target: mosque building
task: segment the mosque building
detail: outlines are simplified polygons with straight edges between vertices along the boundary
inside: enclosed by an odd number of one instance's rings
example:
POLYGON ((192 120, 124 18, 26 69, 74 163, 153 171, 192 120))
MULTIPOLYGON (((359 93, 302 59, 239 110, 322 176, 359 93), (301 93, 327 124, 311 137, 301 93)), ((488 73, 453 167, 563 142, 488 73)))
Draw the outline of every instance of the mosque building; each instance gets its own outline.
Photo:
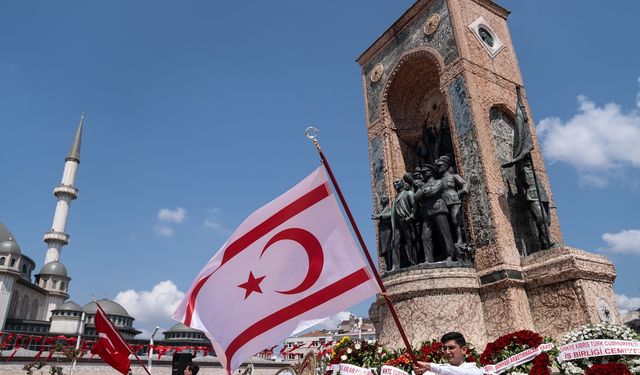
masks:
MULTIPOLYGON (((69 235, 65 232, 71 202, 78 197, 78 191, 75 182, 80 160, 80 152, 84 118, 83 113, 70 149, 65 159, 63 174, 60 185, 55 187, 53 193, 57 200, 52 226, 43 236, 47 249, 43 265, 35 275, 36 265, 35 261, 22 252, 17 240, 6 226, 0 222, 0 331, 19 334, 52 335, 76 335, 82 315, 86 315, 85 336, 96 336, 94 322, 97 306, 93 301, 81 306, 69 299, 68 289, 71 279, 66 268, 61 259, 62 248, 69 243, 69 235)), ((97 301, 126 340, 132 339, 141 332, 133 327, 134 318, 119 304, 107 299, 97 301)))

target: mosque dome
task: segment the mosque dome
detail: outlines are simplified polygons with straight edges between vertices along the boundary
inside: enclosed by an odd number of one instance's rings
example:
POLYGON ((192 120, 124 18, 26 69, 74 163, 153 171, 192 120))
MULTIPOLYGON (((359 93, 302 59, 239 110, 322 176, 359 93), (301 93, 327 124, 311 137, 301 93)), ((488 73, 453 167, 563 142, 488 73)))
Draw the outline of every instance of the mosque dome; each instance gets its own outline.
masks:
POLYGON ((54 262, 50 262, 44 265, 41 270, 40 269, 39 275, 52 275, 59 276, 68 277, 68 274, 66 268, 61 262, 55 261, 54 262))
POLYGON ((0 223, 0 242, 8 240, 8 239, 13 237, 11 233, 6 227, 4 224, 0 223))
POLYGON ((203 331, 193 328, 187 326, 182 323, 177 323, 172 327, 168 330, 163 332, 164 337, 165 335, 165 340, 174 341, 206 342, 208 341, 203 331))
POLYGON ((4 254, 21 255, 21 250, 18 244, 13 237, 10 231, 0 222, 0 254, 4 254))
POLYGON ((11 239, 1 242, 0 243, 0 254, 4 254, 21 255, 21 250, 19 246, 15 240, 11 239))
POLYGON ((173 326, 167 331, 165 331, 165 333, 169 332, 173 333, 174 332, 189 332, 200 333, 203 331, 193 328, 189 327, 182 323, 178 323, 173 326))
MULTIPOLYGON (((114 315, 116 316, 131 317, 125 309, 119 304, 113 301, 106 299, 102 299, 97 301, 100 305, 100 306, 108 316, 114 315)), ((83 306, 84 311, 88 314, 96 314, 97 309, 96 302, 93 301, 83 306)))
POLYGON ((78 304, 70 300, 69 300, 54 310, 59 311, 83 312, 84 311, 82 307, 78 304))

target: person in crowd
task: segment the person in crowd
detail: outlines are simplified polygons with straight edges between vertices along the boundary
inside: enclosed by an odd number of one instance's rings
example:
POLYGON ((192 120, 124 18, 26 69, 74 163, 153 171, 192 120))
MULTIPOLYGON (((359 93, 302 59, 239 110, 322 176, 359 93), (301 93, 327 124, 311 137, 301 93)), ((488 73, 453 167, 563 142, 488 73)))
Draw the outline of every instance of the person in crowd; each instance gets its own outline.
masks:
POLYGON ((199 370, 199 366, 195 364, 191 363, 190 363, 185 367, 184 374, 185 375, 194 375, 198 374, 199 370))
POLYGON ((414 368, 415 375, 433 374, 448 375, 481 375, 485 373, 481 368, 478 368, 474 362, 466 362, 468 352, 468 348, 464 337, 461 333, 455 332, 450 332, 441 337, 441 341, 445 355, 449 364, 437 364, 418 361, 414 368))

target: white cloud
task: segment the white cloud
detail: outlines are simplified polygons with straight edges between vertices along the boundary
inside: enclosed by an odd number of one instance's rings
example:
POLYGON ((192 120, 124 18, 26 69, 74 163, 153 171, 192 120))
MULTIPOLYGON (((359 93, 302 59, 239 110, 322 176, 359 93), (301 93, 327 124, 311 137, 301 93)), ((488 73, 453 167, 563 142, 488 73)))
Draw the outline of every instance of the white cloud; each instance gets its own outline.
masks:
POLYGON ((157 216, 160 221, 168 222, 173 223, 180 223, 184 221, 186 217, 186 211, 183 207, 178 207, 174 210, 168 209, 166 208, 160 209, 157 216))
POLYGON ((545 155, 553 160, 564 161, 580 169, 609 169, 612 165, 629 164, 640 168, 640 150, 637 146, 637 141, 640 137, 640 114, 637 109, 625 114, 616 103, 608 103, 601 108, 584 96, 578 96, 579 106, 577 115, 565 122, 557 118, 544 118, 540 123, 538 132, 541 136, 545 155))
POLYGON ((217 232, 224 235, 228 235, 233 232, 223 224, 220 216, 222 209, 215 207, 217 208, 211 208, 207 209, 207 218, 204 220, 203 225, 204 227, 212 229, 217 232))
POLYGON ((584 174, 579 177, 579 186, 586 188, 590 188, 588 187, 599 189, 605 188, 608 184, 608 179, 602 176, 595 175, 591 174, 584 174))
POLYGON ((617 233, 604 233, 601 238, 609 245, 604 250, 616 253, 627 253, 640 255, 640 230, 636 229, 632 229, 628 230, 623 230, 617 233))
POLYGON ((623 294, 615 294, 616 301, 619 311, 624 314, 628 312, 640 309, 640 298, 636 297, 629 297, 623 294))
POLYGON ((155 322, 168 322, 172 313, 173 313, 184 296, 183 292, 177 289, 177 286, 170 280, 160 282, 153 287, 151 291, 138 291, 131 289, 119 292, 113 300, 122 305, 128 312, 132 316, 138 321, 142 323, 155 322))
POLYGON ((208 220, 208 219, 204 221, 203 225, 206 227, 211 228, 215 230, 219 230, 223 229, 223 228, 222 224, 214 220, 208 220))
POLYGON ((157 234, 161 236, 168 237, 172 236, 174 233, 174 229, 171 227, 167 225, 161 224, 156 224, 155 226, 154 224, 154 229, 157 234))
POLYGON ((615 103, 608 103, 600 107, 583 95, 578 96, 578 109, 576 114, 566 122, 556 117, 546 118, 540 121, 537 130, 545 157, 551 161, 560 161, 571 165, 576 168, 581 175, 581 185, 599 188, 605 187, 609 178, 621 169, 627 167, 640 168, 640 149, 637 145, 640 138, 640 92, 636 100, 637 107, 626 113, 615 103))

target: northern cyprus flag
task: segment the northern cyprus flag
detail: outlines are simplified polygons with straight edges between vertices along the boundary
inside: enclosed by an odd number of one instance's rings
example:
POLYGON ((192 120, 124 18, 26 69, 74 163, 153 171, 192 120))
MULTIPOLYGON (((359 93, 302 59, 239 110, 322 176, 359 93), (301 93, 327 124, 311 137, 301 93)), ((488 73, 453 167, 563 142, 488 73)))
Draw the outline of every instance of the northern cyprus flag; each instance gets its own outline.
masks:
POLYGON ((320 167, 288 191, 248 217, 199 273, 173 316, 186 325, 204 331, 210 339, 220 362, 229 373, 237 368, 250 356, 308 327, 303 322, 313 321, 317 322, 368 298, 380 290, 355 243, 329 185, 324 168, 320 167))

